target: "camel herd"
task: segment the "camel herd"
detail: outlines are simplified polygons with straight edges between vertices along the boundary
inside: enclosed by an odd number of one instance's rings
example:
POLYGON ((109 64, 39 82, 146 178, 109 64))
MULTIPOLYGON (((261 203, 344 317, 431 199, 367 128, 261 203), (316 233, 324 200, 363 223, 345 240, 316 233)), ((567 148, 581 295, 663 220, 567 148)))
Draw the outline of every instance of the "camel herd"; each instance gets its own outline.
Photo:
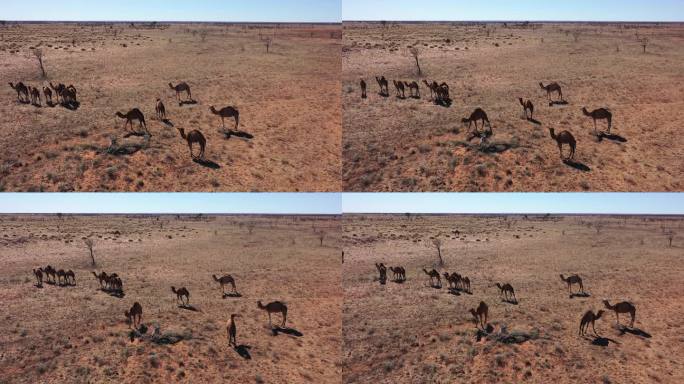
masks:
MULTIPOLYGON (((469 116, 462 119, 462 123, 468 124, 468 129, 471 133, 470 138, 478 137, 483 141, 493 134, 492 128, 487 115, 483 109, 478 107, 469 116), (483 133, 478 130, 478 121, 482 122, 483 133), (488 132, 484 132, 485 123, 489 128, 488 132), (475 131, 470 130, 475 122, 475 131)), ((574 159, 577 142, 572 133, 566 130, 556 134, 554 128, 549 128, 550 136, 557 144, 562 162, 574 159), (563 156, 563 145, 569 146, 570 150, 568 157, 563 156)), ((449 85, 443 82, 441 84, 436 81, 429 82, 423 78, 423 82, 430 91, 430 99, 433 103, 447 107, 451 105, 450 90, 449 85)), ((406 99, 405 89, 409 88, 409 98, 421 99, 419 82, 413 81, 409 82, 400 80, 392 80, 395 88, 397 99, 406 99)), ((592 118, 595 126, 594 133, 598 137, 597 126, 597 120, 606 120, 608 125, 607 133, 609 136, 612 125, 612 114, 608 108, 600 108, 590 111, 583 107, 581 112, 585 115, 592 118)), ((544 85, 541 81, 538 86, 546 92, 549 105, 560 104, 567 104, 563 97, 562 86, 555 82, 544 85), (559 97, 556 101, 551 97, 555 94, 559 97)), ((526 120, 536 122, 533 117, 535 108, 533 102, 519 97, 518 100, 523 109, 523 113, 526 120)), ((389 82, 384 76, 375 77, 379 87, 379 94, 384 97, 389 97, 389 82)), ((364 78, 360 79, 361 99, 367 99, 367 84, 364 78)))
MULTIPOLYGON (((451 273, 444 271, 443 276, 449 285, 449 289, 451 293, 464 292, 469 294, 473 293, 470 279, 455 272, 451 273)), ((615 312, 618 326, 620 326, 619 314, 629 314, 631 318, 630 327, 634 325, 636 310, 634 304, 625 300, 612 305, 608 300, 603 300, 604 309, 615 312)), ((406 281, 405 268, 400 266, 394 267, 387 267, 382 263, 374 263, 379 275, 378 281, 382 284, 386 283, 388 269, 394 273, 394 281, 398 283, 406 281)), ((469 313, 473 316, 476 326, 484 332, 488 332, 486 327, 489 314, 489 306, 482 300, 478 307, 469 309, 469 313)), ((570 295, 588 296, 584 289, 582 278, 578 274, 573 274, 566 277, 560 273, 560 278, 567 286, 570 295), (573 294, 572 285, 578 285, 578 291, 573 294)), ((601 318, 604 311, 600 310, 596 313, 589 309, 581 318, 580 323, 579 334, 583 336, 590 323, 596 337, 595 321, 601 318)), ((518 305, 514 287, 509 283, 497 283, 493 285, 499 290, 499 294, 503 302, 518 305)), ((426 274, 429 279, 430 286, 434 288, 442 288, 440 273, 434 268, 430 270, 422 268, 422 272, 426 274)))
MULTIPOLYGON (((66 86, 60 82, 55 86, 50 82, 48 87, 43 87, 44 100, 47 105, 54 106, 52 97, 54 92, 58 103, 70 109, 76 109, 78 104, 76 88, 72 85, 66 86)), ((186 134, 184 128, 177 128, 181 138, 187 142, 191 158, 197 160, 203 160, 207 141, 201 130, 194 129, 186 134), (199 154, 195 155, 192 148, 195 143, 200 147, 199 154)), ((142 134, 133 130, 133 122, 137 122, 140 129, 144 129, 144 135, 152 136, 147 126, 144 113, 140 108, 135 107, 125 112, 117 111, 114 115, 124 120, 124 131, 128 133, 129 129, 134 134, 142 134)), ((20 82, 16 84, 9 82, 10 87, 17 93, 17 98, 20 103, 31 104, 35 106, 41 106, 41 91, 37 88, 20 82)), ((208 109, 211 113, 220 117, 223 129, 225 126, 225 118, 231 118, 235 120, 235 131, 239 125, 239 110, 233 106, 227 106, 217 110, 213 105, 208 109)), ((185 82, 181 82, 176 85, 169 83, 169 87, 175 91, 177 100, 181 106, 185 103, 196 103, 193 99, 190 86, 185 82), (183 92, 187 96, 185 100, 180 99, 183 92)), ((161 99, 157 97, 155 105, 155 113, 158 120, 167 123, 167 109, 161 99)))
MULTIPOLYGON (((71 270, 56 269, 49 265, 45 267, 41 267, 31 270, 36 280, 36 286, 42 289, 44 276, 47 283, 63 286, 76 286, 75 273, 71 270)), ((98 282, 101 290, 119 297, 123 297, 123 282, 117 273, 107 273, 103 270, 99 273, 92 271, 93 275, 98 282)), ((265 305, 259 300, 256 307, 268 313, 269 327, 274 330, 271 319, 273 313, 281 314, 280 328, 284 328, 287 320, 288 306, 282 301, 269 302, 265 305)), ((142 305, 136 301, 130 309, 123 311, 128 325, 137 329, 141 324, 143 313, 142 305)), ((190 293, 186 287, 177 288, 171 285, 171 292, 175 295, 180 308, 192 308, 189 303, 190 293)), ((224 275, 220 277, 212 275, 213 280, 219 283, 224 298, 228 295, 225 291, 225 285, 232 285, 232 296, 240 296, 237 291, 234 277, 230 275, 224 275)), ((227 331, 230 345, 236 347, 236 318, 241 316, 237 314, 231 314, 227 324, 227 331)))

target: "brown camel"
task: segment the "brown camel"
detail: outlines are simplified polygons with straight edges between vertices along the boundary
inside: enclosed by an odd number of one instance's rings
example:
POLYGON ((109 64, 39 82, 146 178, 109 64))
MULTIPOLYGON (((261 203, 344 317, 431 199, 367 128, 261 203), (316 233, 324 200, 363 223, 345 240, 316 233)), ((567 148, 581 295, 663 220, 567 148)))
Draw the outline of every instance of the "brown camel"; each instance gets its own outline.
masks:
POLYGON ((183 128, 177 128, 182 138, 187 141, 189 148, 191 157, 194 159, 203 159, 205 151, 206 144, 206 140, 203 134, 198 130, 194 130, 190 131, 187 136, 183 128), (198 143, 200 147, 200 153, 196 158, 193 154, 192 149, 192 143, 198 143))
POLYGON ((224 287, 227 284, 231 284, 232 288, 234 294, 237 294, 235 282, 234 278, 230 275, 225 275, 218 279, 216 275, 212 275, 213 279, 220 284, 222 291, 223 295, 226 295, 224 287))
MULTIPOLYGON (((54 86, 50 81, 49 86, 55 91, 57 98, 57 102, 59 103, 62 96, 62 94, 65 88, 66 88, 64 84, 60 83, 59 82, 57 86, 54 86)), ((61 101, 64 102, 64 100, 61 101)))
POLYGON ((56 283, 56 270, 52 267, 49 265, 44 269, 43 270, 46 276, 46 279, 48 283, 52 282, 53 284, 56 283))
POLYGON ((142 316, 142 307, 139 302, 135 302, 129 311, 125 311, 124 313, 126 317, 128 322, 135 328, 137 327, 136 324, 139 326, 141 322, 142 316), (137 317, 137 321, 136 323, 136 319, 137 317))
POLYGON ((217 111, 214 106, 210 106, 210 110, 212 113, 221 117, 222 123, 223 128, 225 128, 225 124, 224 120, 226 117, 230 118, 234 118, 235 122, 235 130, 239 129, 238 128, 239 122, 239 112, 237 108, 230 106, 225 107, 217 111))
POLYGON ((134 108, 125 114, 120 112, 116 112, 116 116, 126 120, 124 128, 125 130, 130 123, 131 127, 131 130, 133 130, 132 123, 133 120, 137 120, 141 128, 145 127, 144 128, 149 135, 149 132, 146 126, 145 119, 143 114, 138 108, 134 108))
POLYGON ((485 111, 480 108, 476 108, 471 114, 469 118, 463 118, 462 121, 464 123, 468 123, 468 129, 470 130, 472 123, 475 123, 475 131, 478 131, 477 121, 482 119, 482 125, 483 131, 486 123, 489 128, 490 132, 492 132, 492 128, 487 115, 485 111))
POLYGON ((415 81, 411 82, 404 82, 405 87, 409 89, 410 95, 410 97, 420 98, 420 89, 418 83, 415 81))
POLYGON ((383 284, 385 283, 386 279, 386 272, 387 268, 385 267, 383 263, 377 264, 379 263, 375 263, 375 265, 379 273, 379 281, 383 284))
POLYGON ((399 81, 393 80, 393 83, 395 87, 396 93, 396 97, 404 99, 405 97, 405 89, 404 84, 401 80, 399 81))
POLYGON ((389 95, 388 87, 388 83, 387 79, 383 76, 379 78, 376 75, 376 81, 378 82, 380 89, 380 94, 383 95, 389 95))
POLYGON ((430 91, 430 100, 434 100, 434 97, 435 87, 437 83, 436 82, 430 83, 427 80, 423 79, 423 82, 430 91))
POLYGON ((166 112, 165 107, 161 99, 157 98, 156 101, 155 112, 156 110, 156 115, 159 120, 163 120, 166 119, 166 112))
POLYGON ((99 283, 101 288, 104 288, 108 278, 107 274, 103 271, 99 274, 95 273, 97 272, 92 271, 91 273, 95 276, 99 283))
POLYGON ((430 272, 424 268, 423 269, 424 273, 428 275, 430 279, 430 282, 431 286, 436 287, 441 287, 441 278, 438 272, 434 269, 433 268, 430 272), (433 284, 433 280, 437 280, 437 285, 433 284))
POLYGON ((590 322, 594 333, 597 337, 598 335, 595 329, 595 321, 601 318, 604 312, 603 310, 599 310, 595 315, 592 310, 588 310, 582 317, 580 322, 579 335, 584 335, 588 326, 590 322))
POLYGON ((507 283, 506 283, 502 285, 500 283, 496 283, 497 288, 500 290, 500 295, 503 295, 505 300, 508 301, 512 301, 517 302, 517 298, 516 298, 514 290, 511 284, 507 283), (513 300, 510 299, 512 296, 513 300))
POLYGON ((560 101, 563 101, 563 96, 561 87, 558 83, 554 82, 549 84, 545 86, 540 82, 539 84, 541 88, 547 91, 547 97, 550 102, 551 100, 551 93, 556 91, 559 95, 560 99, 560 101))
POLYGON ((480 325, 484 331, 487 322, 488 314, 488 307, 485 302, 481 301, 477 309, 470 309, 470 313, 474 316, 476 323, 480 325))
POLYGON ((52 90, 48 87, 43 87, 43 91, 45 98, 46 103, 48 103, 51 105, 53 104, 52 95, 52 90))
POLYGON ((367 99, 367 85, 364 79, 360 79, 361 94, 361 98, 365 99, 366 97, 367 99))
POLYGON ((177 290, 174 286, 170 286, 173 293, 177 295, 177 301, 180 301, 182 306, 185 306, 189 305, 189 292, 185 287, 181 287, 181 288, 177 290), (185 301, 184 302, 183 297, 185 297, 185 301))
POLYGON ((57 280, 57 284, 60 285, 65 285, 66 283, 65 273, 67 273, 62 269, 58 269, 60 270, 56 271, 57 280))
POLYGON ((175 86, 170 83, 168 84, 171 89, 175 90, 177 98, 179 102, 179 104, 183 104, 182 103, 180 99, 180 93, 185 91, 187 95, 188 101, 192 101, 192 97, 190 87, 186 82, 181 82, 175 86))
POLYGON ((237 346, 236 339, 236 324, 235 319, 238 317, 242 317, 238 314, 231 314, 230 320, 228 322, 227 328, 227 332, 229 340, 229 345, 237 346))
POLYGON ((560 279, 567 283, 567 284, 568 289, 571 295, 572 291, 571 286, 574 284, 578 284, 580 289, 580 292, 584 293, 582 280, 579 276, 575 274, 571 275, 566 278, 565 278, 563 274, 560 274, 560 279))
POLYGON ((402 266, 398 266, 396 267, 388 267, 389 270, 393 272, 395 281, 401 281, 405 280, 405 270, 402 266))
POLYGON ((468 277, 464 276, 461 279, 462 289, 466 292, 470 293, 471 291, 470 279, 468 277))
POLYGON ((552 139, 556 140, 559 150, 561 159, 565 160, 563 157, 562 148, 563 144, 568 144, 571 150, 569 157, 566 159, 573 159, 575 154, 576 146, 576 141, 573 135, 568 131, 563 131, 556 136, 554 128, 548 128, 552 139))
POLYGON ((259 309, 267 311, 269 318, 269 324, 272 329, 271 316, 272 313, 281 313, 282 319, 281 328, 284 328, 286 323, 288 309, 285 303, 279 301, 269 302, 266 306, 262 305, 261 301, 258 301, 257 304, 259 309))
POLYGON ((522 98, 519 98, 519 101, 523 108, 523 111, 526 119, 531 120, 529 119, 533 119, 534 106, 530 99, 525 101, 524 102, 522 98), (528 115, 528 110, 529 112, 529 118, 528 115))
POLYGON ((608 300, 604 300, 603 302, 606 308, 615 312, 618 325, 620 325, 619 318, 619 313, 629 313, 631 317, 630 327, 633 327, 634 322, 635 318, 635 314, 636 310, 634 305, 632 303, 625 301, 617 303, 611 306, 608 300))
POLYGON ((38 106, 41 105, 41 96, 39 89, 34 87, 28 86, 29 91, 30 95, 31 103, 38 106))
POLYGON ((584 106, 582 109, 583 114, 592 118, 595 126, 595 134, 597 130, 597 125, 596 120, 607 120, 608 126, 608 131, 609 135, 612 124, 612 114, 607 108, 602 108, 596 109, 590 112, 584 106))
POLYGON ((40 267, 36 269, 33 269, 33 273, 37 281, 37 285, 38 287, 42 287, 43 277, 43 271, 40 267))
POLYGON ((17 92, 17 98, 19 102, 26 102, 26 103, 30 102, 29 99, 29 92, 27 87, 21 82, 17 83, 16 86, 12 83, 10 82, 9 84, 11 88, 17 92))
POLYGON ((75 273, 71 270, 67 270, 69 271, 66 271, 64 276, 66 284, 75 285, 75 273))
POLYGON ((461 275, 455 272, 451 274, 447 273, 449 272, 444 272, 443 275, 448 284, 449 289, 458 289, 461 279, 461 275))

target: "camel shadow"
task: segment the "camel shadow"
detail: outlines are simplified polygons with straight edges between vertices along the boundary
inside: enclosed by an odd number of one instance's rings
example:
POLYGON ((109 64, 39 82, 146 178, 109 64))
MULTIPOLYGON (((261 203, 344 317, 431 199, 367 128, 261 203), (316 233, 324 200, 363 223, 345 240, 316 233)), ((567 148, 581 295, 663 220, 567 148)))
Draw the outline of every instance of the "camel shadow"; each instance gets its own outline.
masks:
POLYGON ((143 137, 150 136, 152 135, 146 132, 130 131, 123 135, 123 138, 128 138, 132 136, 139 137, 143 137))
POLYGON ((581 292, 577 293, 571 293, 569 296, 570 299, 577 297, 586 298, 586 297, 590 297, 590 294, 586 292, 581 292))
POLYGON ((174 127, 174 125, 169 119, 165 118, 160 121, 162 122, 166 125, 170 127, 174 127))
POLYGON ((408 97, 411 97, 409 98, 416 99, 420 99, 422 98, 418 95, 413 95, 408 97))
POLYGON ((195 307, 191 305, 187 305, 181 304, 182 305, 178 305, 178 309, 179 308, 195 312, 201 312, 200 310, 195 307))
POLYGON ((533 118, 526 118, 527 121, 537 125, 541 125, 543 124, 539 121, 533 118))
POLYGON ((80 106, 80 102, 76 101, 71 101, 67 102, 63 102, 62 101, 61 106, 65 108, 73 111, 77 110, 80 106))
POLYGON ((389 98, 389 93, 379 92, 379 94, 378 92, 379 96, 387 98, 388 96, 389 98))
POLYGON ((577 162, 571 159, 565 159, 564 158, 563 163, 573 168, 584 172, 588 172, 591 171, 591 168, 584 164, 580 162, 577 162))
POLYGON ((223 293, 222 299, 229 298, 238 298, 243 296, 239 293, 235 292, 233 293, 223 293))
POLYGON ((273 336, 276 336, 281 333, 297 337, 302 337, 303 333, 293 328, 292 328, 273 327, 275 328, 272 328, 273 336))
POLYGON ((192 100, 184 100, 179 102, 179 106, 190 105, 194 105, 198 103, 196 100, 190 99, 192 100))
POLYGON ((434 102, 435 105, 441 106, 447 108, 451 106, 452 104, 452 99, 448 98, 449 99, 436 99, 434 102))
POLYGON ((221 166, 215 162, 214 162, 210 160, 194 158, 193 161, 194 162, 202 166, 212 169, 217 169, 221 168, 221 166))
POLYGON ((31 104, 31 102, 27 100, 18 100, 16 101, 20 104, 31 104))
POLYGON ((251 356, 249 350, 250 348, 251 350, 251 346, 242 344, 244 345, 238 345, 233 348, 236 353, 244 359, 249 360, 251 360, 251 356))
POLYGON ((238 138, 249 140, 254 138, 254 136, 248 132, 237 130, 224 129, 224 130, 220 131, 225 135, 225 139, 229 139, 234 136, 238 138))
POLYGON ((647 338, 651 338, 652 336, 651 334, 638 328, 632 328, 624 326, 618 326, 618 330, 620 331, 620 336, 621 336, 627 333, 635 335, 640 337, 647 338))
POLYGON ((518 305, 519 303, 517 299, 507 299, 503 298, 502 301, 503 302, 514 305, 518 305))
POLYGON ((461 294, 459 290, 454 288, 449 288, 448 291, 448 293, 453 295, 456 296, 460 296, 461 294))
POLYGON ((436 289, 440 289, 443 287, 440 285, 430 285, 431 288, 436 289))
POLYGON ((601 337, 600 336, 596 336, 591 340, 591 344, 603 347, 607 347, 611 342, 615 344, 619 344, 618 342, 609 338, 601 337))
POLYGON ((406 97, 401 95, 397 95, 396 98, 401 100, 405 100, 406 98, 406 97))
POLYGON ((126 297, 125 296, 125 294, 123 291, 119 290, 109 290, 104 288, 100 288, 101 291, 113 297, 122 298, 126 297))
POLYGON ((398 284, 402 284, 406 281, 403 279, 396 279, 391 281, 395 282, 394 283, 398 284))
POLYGON ((552 107, 556 105, 566 105, 570 104, 568 102, 564 100, 559 100, 561 101, 551 101, 549 102, 549 106, 552 107))
POLYGON ((37 288, 42 288, 45 287, 41 284, 36 283, 33 285, 37 288))
POLYGON ((46 105, 51 108, 52 108, 58 105, 58 104, 55 103, 51 101, 50 102, 46 102, 46 105))
POLYGON ((608 140, 624 143, 628 141, 627 139, 619 135, 606 133, 607 132, 600 132, 597 136, 597 138, 599 142, 603 140, 604 138, 608 140))

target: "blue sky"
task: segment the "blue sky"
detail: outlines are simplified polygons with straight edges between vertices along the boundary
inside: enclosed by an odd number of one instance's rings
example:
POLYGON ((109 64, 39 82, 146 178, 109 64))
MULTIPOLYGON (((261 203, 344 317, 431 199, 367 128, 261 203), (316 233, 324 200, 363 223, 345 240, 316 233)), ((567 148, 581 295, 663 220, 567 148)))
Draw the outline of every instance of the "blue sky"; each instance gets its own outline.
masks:
POLYGON ((424 213, 587 213, 604 214, 613 213, 636 214, 684 214, 684 193, 416 193, 345 193, 342 197, 342 208, 345 213, 361 212, 366 213, 403 213, 407 212, 424 213))
POLYGON ((343 0, 342 16, 343 20, 490 20, 501 20, 588 21, 684 21, 684 0, 568 0, 564 1, 544 0, 410 0, 343 0))
POLYGON ((341 0, 117 0, 111 1, 89 0, 1 0, 0 19, 27 21, 33 20, 48 21, 109 21, 113 20, 128 21, 227 21, 239 22, 252 21, 275 22, 339 22, 341 18, 341 0))
POLYGON ((674 214, 684 214, 684 193, 543 193, 333 193, 63 193, 1 193, 0 198, 0 213, 218 213, 337 214, 341 212, 388 213, 582 213, 674 214))

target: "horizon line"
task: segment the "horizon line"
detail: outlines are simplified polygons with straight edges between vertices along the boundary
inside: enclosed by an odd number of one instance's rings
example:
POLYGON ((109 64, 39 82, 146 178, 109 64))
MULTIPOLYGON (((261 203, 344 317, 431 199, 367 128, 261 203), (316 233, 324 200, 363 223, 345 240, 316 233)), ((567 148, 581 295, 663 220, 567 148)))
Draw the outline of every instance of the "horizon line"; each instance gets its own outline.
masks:
POLYGON ((621 20, 540 20, 531 19, 527 20, 515 20, 493 19, 489 20, 481 19, 445 20, 435 19, 413 20, 408 19, 402 20, 392 20, 388 19, 384 20, 380 19, 367 19, 347 20, 343 19, 342 22, 363 22, 380 23, 384 21, 388 23, 447 23, 486 23, 526 23, 524 22, 533 23, 605 23, 610 24, 615 23, 619 24, 623 23, 648 24, 679 24, 684 23, 684 20, 680 21, 669 21, 641 20, 637 21, 621 20))

